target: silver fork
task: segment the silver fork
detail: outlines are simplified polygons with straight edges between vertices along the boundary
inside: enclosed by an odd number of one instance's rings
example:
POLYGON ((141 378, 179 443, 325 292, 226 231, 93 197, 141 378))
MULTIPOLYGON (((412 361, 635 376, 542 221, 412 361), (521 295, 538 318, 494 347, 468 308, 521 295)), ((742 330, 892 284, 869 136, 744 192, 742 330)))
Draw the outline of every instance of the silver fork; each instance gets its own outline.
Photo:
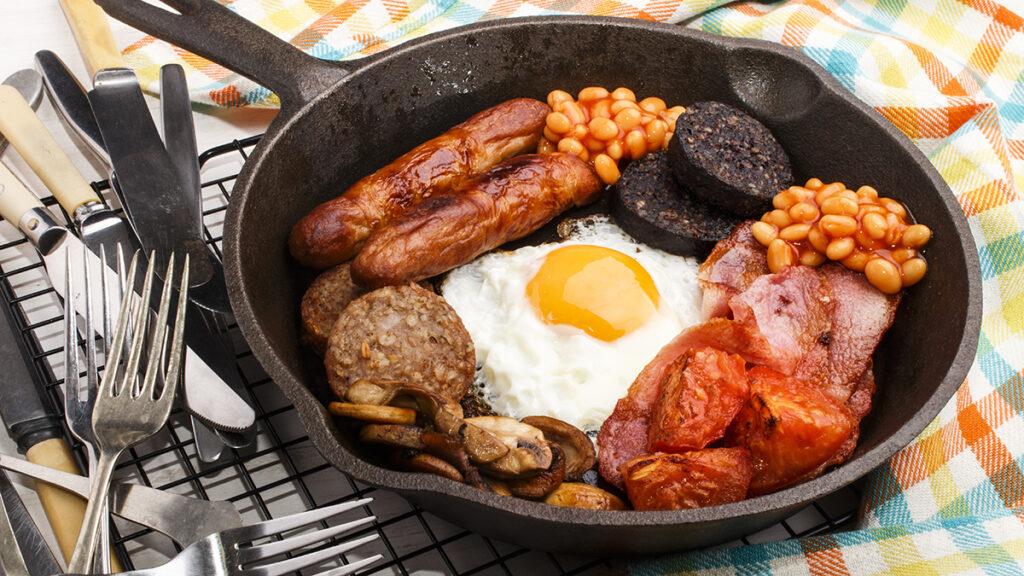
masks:
MULTIPOLYGON (((377 539, 376 533, 353 540, 334 544, 322 549, 301 552, 293 557, 267 562, 261 562, 274 557, 290 553, 318 544, 323 544, 335 537, 371 523, 377 518, 372 516, 262 544, 254 544, 258 540, 274 537, 327 519, 371 502, 373 498, 366 498, 229 530, 211 535, 189 546, 167 563, 159 567, 121 573, 117 576, 173 576, 199 574, 225 576, 280 576, 319 564, 377 539)), ((318 573, 317 576, 344 576, 358 571, 380 560, 379 554, 318 573)))
MULTIPOLYGON (((65 407, 65 418, 71 433, 85 446, 87 459, 87 475, 92 478, 96 472, 98 453, 92 427, 92 413, 99 385, 95 336, 89 329, 93 324, 94 307, 91 295, 91 276, 90 267, 87 263, 84 267, 84 279, 86 304, 84 319, 86 330, 82 332, 86 347, 86 378, 82 380, 78 367, 78 345, 74 328, 77 324, 72 287, 74 278, 70 272, 65 277, 65 294, 69 295, 64 301, 65 335, 64 347, 66 372, 64 401, 65 407)), ((115 286, 109 288, 106 253, 101 246, 100 282, 101 286, 104 356, 109 356, 109 347, 113 334, 113 320, 111 297, 118 304, 122 299, 124 286, 123 282, 114 282, 115 286)), ((98 569, 103 572, 110 572, 110 551, 109 518, 105 508, 101 515, 99 542, 97 557, 98 569)), ((117 255, 118 277, 124 279, 124 258, 119 246, 117 255)), ((65 269, 71 271, 71 254, 69 251, 65 269)))
MULTIPOLYGON (((187 257, 175 308, 172 334, 167 334, 171 307, 174 268, 173 255, 168 265, 167 281, 163 286, 157 318, 150 324, 149 304, 154 276, 154 261, 150 258, 140 296, 134 290, 139 257, 137 252, 133 257, 127 274, 120 277, 127 280, 112 339, 106 346, 109 352, 92 408, 92 434, 98 453, 95 474, 91 476, 91 490, 81 532, 69 565, 69 572, 87 573, 91 571, 107 500, 112 472, 120 454, 129 447, 153 435, 165 424, 171 409, 179 377, 183 348, 184 303, 187 297, 187 257), (141 363, 147 339, 149 343, 145 367, 141 363), (155 383, 160 380, 164 388, 157 394, 155 383), (130 328, 132 336, 125 338, 130 328), (138 391, 133 390, 138 379, 138 391)), ((96 353, 95 338, 86 338, 87 371, 95 375, 96 353)), ((67 374, 79 374, 76 354, 68 356, 67 374)), ((86 305, 87 335, 92 333, 93 314, 86 305)), ((91 303, 91 282, 85 281, 83 296, 91 303)), ((66 331, 74 333, 74 313, 65 322, 66 331)), ((71 277, 74 271, 69 265, 67 275, 71 277)), ((84 272, 89 279, 88 263, 84 272)), ((105 269, 101 275, 105 281, 107 275, 105 269)), ((109 307, 105 298, 105 309, 109 307)))

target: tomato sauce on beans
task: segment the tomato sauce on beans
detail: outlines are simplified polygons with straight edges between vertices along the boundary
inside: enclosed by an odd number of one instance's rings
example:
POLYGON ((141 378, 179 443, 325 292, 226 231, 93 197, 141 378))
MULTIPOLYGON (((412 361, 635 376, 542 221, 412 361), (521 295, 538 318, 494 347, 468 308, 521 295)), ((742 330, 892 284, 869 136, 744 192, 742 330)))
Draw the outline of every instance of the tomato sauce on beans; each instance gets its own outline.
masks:
POLYGON ((598 175, 605 184, 614 184, 620 178, 619 162, 623 159, 638 159, 649 153, 667 148, 677 119, 685 109, 681 106, 668 107, 662 98, 650 97, 639 100, 631 89, 622 86, 610 92, 604 87, 591 86, 582 89, 575 98, 568 92, 556 89, 548 94, 547 101, 552 110, 547 116, 544 136, 538 147, 538 153, 564 152, 573 154, 592 163, 598 175))
POLYGON ((893 294, 920 281, 927 271, 927 264, 920 251, 931 238, 932 232, 927 226, 913 222, 905 207, 894 199, 882 197, 871 186, 862 186, 855 191, 848 189, 840 182, 826 183, 814 177, 801 186, 793 186, 778 193, 773 199, 774 209, 764 214, 761 220, 752 226, 752 233, 759 243, 767 247, 767 260, 770 271, 777 272, 798 263, 815 268, 828 261, 837 261, 852 270, 864 273, 870 283, 884 293, 893 294))

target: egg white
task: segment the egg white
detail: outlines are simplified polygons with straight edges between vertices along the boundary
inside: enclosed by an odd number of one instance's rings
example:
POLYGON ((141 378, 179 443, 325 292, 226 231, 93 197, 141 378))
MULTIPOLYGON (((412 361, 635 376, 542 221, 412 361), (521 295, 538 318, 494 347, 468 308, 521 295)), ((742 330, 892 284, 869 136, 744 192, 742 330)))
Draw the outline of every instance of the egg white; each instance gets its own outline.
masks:
POLYGON ((518 418, 534 415, 552 416, 588 431, 597 430, 643 367, 680 331, 701 321, 701 293, 697 279, 698 262, 692 258, 668 254, 635 241, 606 217, 592 217, 574 225, 566 241, 487 254, 451 272, 441 286, 442 294, 459 315, 475 343, 481 386, 489 403, 499 413, 518 418), (659 309, 640 327, 610 343, 593 337, 573 326, 545 324, 526 296, 526 287, 544 261, 545 256, 554 249, 575 244, 597 245, 616 250, 636 260, 650 275, 660 295, 659 309))

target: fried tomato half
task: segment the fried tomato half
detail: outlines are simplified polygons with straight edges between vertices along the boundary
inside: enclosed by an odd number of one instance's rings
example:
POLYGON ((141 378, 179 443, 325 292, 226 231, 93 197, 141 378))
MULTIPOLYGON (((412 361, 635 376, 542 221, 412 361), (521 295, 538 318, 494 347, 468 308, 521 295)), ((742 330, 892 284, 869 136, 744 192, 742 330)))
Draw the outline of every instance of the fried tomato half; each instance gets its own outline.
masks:
POLYGON ((753 465, 753 477, 750 487, 751 495, 770 493, 822 472, 822 465, 830 460, 857 431, 857 426, 846 407, 838 404, 814 385, 763 367, 754 367, 748 373, 750 388, 750 399, 737 416, 727 434, 727 444, 749 448, 753 465))
POLYGON ((715 448, 695 451, 682 454, 668 454, 660 453, 638 457, 623 465, 622 470, 628 496, 636 510, 664 510, 696 508, 739 501, 745 499, 752 474, 752 465, 749 451, 743 448, 715 448))
POLYGON ((750 397, 743 357, 712 348, 699 348, 691 351, 675 361, 662 383, 660 396, 654 408, 648 432, 648 447, 650 452, 684 452, 702 449, 723 436, 734 418, 750 397))

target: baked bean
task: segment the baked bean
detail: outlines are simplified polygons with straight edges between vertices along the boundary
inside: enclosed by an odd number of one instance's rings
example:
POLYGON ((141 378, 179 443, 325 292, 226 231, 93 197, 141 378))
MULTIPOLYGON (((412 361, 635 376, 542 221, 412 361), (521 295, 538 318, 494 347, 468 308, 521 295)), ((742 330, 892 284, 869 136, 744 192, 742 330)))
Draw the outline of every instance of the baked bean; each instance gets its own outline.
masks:
POLYGON ((904 231, 902 237, 902 244, 908 248, 919 249, 929 242, 932 232, 927 226, 920 224, 914 224, 907 227, 904 231))
POLYGON ((666 149, 669 147, 673 134, 674 126, 670 125, 667 130, 662 144, 662 149, 666 149))
POLYGON ((544 138, 553 141, 557 141, 561 139, 562 135, 555 132, 548 127, 546 125, 543 131, 544 138))
POLYGON ((902 282, 904 286, 911 286, 919 282, 924 276, 927 270, 927 264, 924 259, 915 257, 907 260, 901 264, 901 272, 902 282))
POLYGON ((825 215, 820 219, 820 224, 824 232, 833 238, 848 236, 852 235, 856 232, 858 227, 855 219, 849 216, 837 215, 825 215))
POLYGON ((779 230, 774 225, 761 221, 751 224, 751 232, 755 239, 761 244, 767 247, 771 242, 777 238, 779 230))
POLYGON ((802 265, 810 267, 817 267, 822 265, 826 260, 824 255, 817 251, 812 249, 801 251, 799 256, 799 260, 802 265))
POLYGON ((906 218, 906 209, 898 202, 889 198, 881 198, 877 202, 889 212, 901 218, 906 218))
POLYGON ((589 135, 583 139, 582 142, 587 150, 591 152, 601 152, 605 150, 606 146, 605 142, 602 141, 596 138, 592 135, 589 135))
POLYGON ((788 210, 792 207, 800 200, 789 188, 777 194, 773 198, 773 206, 777 209, 789 211, 788 210))
POLYGON ((789 210, 789 214, 794 221, 801 222, 812 222, 818 219, 819 215, 819 211, 817 207, 810 203, 802 201, 792 206, 789 210))
POLYGON ((554 133, 559 135, 568 133, 573 127, 571 122, 566 114, 559 112, 552 112, 547 115, 546 120, 546 126, 554 133))
POLYGON ((816 191, 824 185, 824 184, 820 179, 816 178, 810 178, 805 184, 805 188, 811 189, 816 191))
POLYGON ((579 92, 577 99, 579 101, 599 100, 609 96, 608 90, 602 87, 598 87, 586 87, 579 92))
POLYGON ((537 154, 544 154, 556 152, 556 148, 552 141, 545 138, 542 138, 538 145, 537 154))
POLYGON ((859 272, 863 272, 866 264, 870 258, 869 254, 860 251, 856 251, 840 262, 848 269, 859 272))
POLYGON ((896 294, 901 290, 902 286, 901 271, 896 265, 881 257, 876 257, 868 260, 864 268, 864 272, 869 282, 883 293, 890 294, 896 294))
POLYGON ((617 161, 621 159, 623 155, 623 147, 620 141, 616 140, 608 143, 606 149, 606 154, 613 159, 617 161))
POLYGON ((552 109, 556 109, 556 104, 560 102, 573 100, 572 95, 562 90, 554 90, 549 93, 547 97, 547 103, 552 109))
POLYGON ((636 102, 631 100, 614 100, 610 106, 610 111, 613 116, 616 115, 623 110, 630 109, 636 110, 640 114, 640 109, 636 102))
POLYGON ((842 183, 834 182, 833 183, 822 185, 815 192, 815 200, 820 205, 829 197, 844 190, 845 187, 842 183))
POLYGON ((559 110, 566 115, 574 126, 585 123, 585 116, 581 107, 576 103, 570 100, 561 102, 558 104, 559 110))
POLYGON ((653 151, 661 149, 663 143, 667 132, 667 123, 662 120, 658 119, 648 124, 645 129, 646 137, 649 151, 653 151))
POLYGON ((855 248, 855 243, 853 239, 848 237, 832 240, 828 245, 825 251, 826 256, 831 260, 840 261, 845 259, 852 254, 855 248))
POLYGON ((593 162, 595 170, 602 181, 606 184, 611 185, 617 182, 621 175, 620 171, 616 163, 612 158, 605 154, 597 154, 594 158, 593 162))
POLYGON ((590 111, 591 119, 596 118, 603 118, 608 119, 612 117, 612 114, 610 108, 611 101, 607 100, 601 100, 594 104, 590 111))
POLYGON ((878 240, 885 238, 886 234, 890 229, 885 217, 874 212, 865 214, 861 220, 861 224, 868 236, 873 239, 878 240))
POLYGON ((640 108, 653 114, 659 113, 667 109, 667 105, 661 98, 653 97, 649 97, 640 101, 639 104, 640 108))
POLYGON ((622 101, 622 100, 635 102, 636 98, 635 94, 631 89, 624 87, 617 87, 611 94, 612 99, 618 101, 622 101))
POLYGON ((811 224, 805 223, 801 223, 797 224, 793 224, 779 231, 778 237, 788 242, 799 242, 806 239, 811 228, 811 224))
POLYGON ((858 228, 854 234, 854 238, 858 245, 868 251, 873 251, 884 247, 884 242, 880 240, 877 240, 871 237, 864 228, 858 228))
POLYGON ((764 216, 763 220, 781 229, 787 227, 793 222, 786 211, 780 209, 776 209, 769 212, 764 216))
POLYGON ((886 215, 886 221, 888 229, 885 240, 887 244, 892 246, 900 244, 905 226, 900 218, 891 213, 886 215))
POLYGON ((778 273, 795 264, 795 259, 794 249, 786 242, 779 238, 777 238, 769 244, 767 251, 767 262, 769 269, 772 273, 778 273))
POLYGON ((581 140, 588 135, 588 127, 584 124, 577 124, 573 129, 570 134, 571 137, 581 140))
POLYGON ((865 198, 871 200, 872 202, 877 201, 879 195, 876 189, 870 186, 865 185, 857 188, 856 195, 860 198, 865 198))
POLYGON ((592 136, 602 141, 608 141, 614 138, 618 135, 619 129, 618 125, 613 121, 605 117, 596 117, 591 120, 588 126, 592 136))
POLYGON ((912 258, 916 255, 916 251, 912 249, 904 248, 899 248, 891 252, 891 258, 897 262, 895 263, 901 264, 906 261, 912 258))
POLYGON ((852 201, 845 197, 841 196, 832 196, 824 200, 821 206, 821 211, 825 214, 854 216, 858 215, 858 206, 856 201, 852 201))
POLYGON ((558 143, 557 147, 558 151, 575 155, 580 156, 586 151, 584 146, 581 141, 577 140, 574 138, 563 138, 558 143))
POLYGON ((813 224, 808 234, 808 242, 819 252, 825 252, 830 242, 829 238, 821 231, 819 226, 813 224))
POLYGON ((647 143, 644 131, 634 130, 627 133, 625 140, 625 145, 629 152, 631 159, 640 159, 647 151, 647 143))
POLYGON ((640 123, 642 115, 638 109, 632 108, 625 108, 614 115, 614 120, 618 127, 624 131, 628 131, 640 126, 640 123))

